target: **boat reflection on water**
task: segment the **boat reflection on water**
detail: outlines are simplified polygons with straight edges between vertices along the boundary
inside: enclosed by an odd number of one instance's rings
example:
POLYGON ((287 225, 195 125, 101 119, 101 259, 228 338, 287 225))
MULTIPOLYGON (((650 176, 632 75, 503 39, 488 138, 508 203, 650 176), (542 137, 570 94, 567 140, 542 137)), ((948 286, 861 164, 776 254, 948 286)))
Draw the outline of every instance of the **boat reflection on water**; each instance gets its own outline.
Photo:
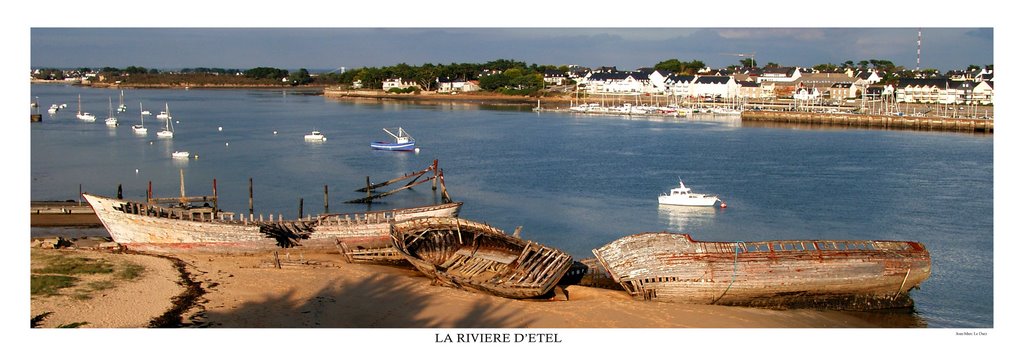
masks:
POLYGON ((713 221, 718 210, 714 207, 694 206, 683 206, 659 204, 658 209, 658 218, 659 222, 672 229, 678 231, 687 231, 694 227, 705 225, 713 221))

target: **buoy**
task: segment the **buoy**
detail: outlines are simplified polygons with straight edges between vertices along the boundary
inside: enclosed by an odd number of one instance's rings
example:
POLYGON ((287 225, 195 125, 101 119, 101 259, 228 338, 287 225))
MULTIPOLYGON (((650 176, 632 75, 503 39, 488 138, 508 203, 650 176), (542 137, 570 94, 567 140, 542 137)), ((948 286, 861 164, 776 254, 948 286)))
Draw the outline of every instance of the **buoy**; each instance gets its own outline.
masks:
POLYGON ((414 152, 418 154, 420 151, 420 147, 419 149, 418 147, 414 149, 414 152))
POLYGON ((135 169, 135 173, 138 174, 139 173, 139 169, 135 169))
POLYGON ((721 208, 725 208, 727 207, 726 203, 722 202, 720 206, 721 208))
POLYGON ((153 143, 153 141, 150 141, 149 144, 152 145, 153 143))
POLYGON ((230 144, 226 142, 225 145, 226 146, 228 146, 230 144))
POLYGON ((222 127, 219 126, 218 129, 218 131, 222 131, 222 127))
POLYGON ((276 135, 278 134, 278 131, 274 130, 276 131, 273 131, 273 134, 276 135))
POLYGON ((180 121, 175 120, 177 121, 174 123, 180 124, 180 121))

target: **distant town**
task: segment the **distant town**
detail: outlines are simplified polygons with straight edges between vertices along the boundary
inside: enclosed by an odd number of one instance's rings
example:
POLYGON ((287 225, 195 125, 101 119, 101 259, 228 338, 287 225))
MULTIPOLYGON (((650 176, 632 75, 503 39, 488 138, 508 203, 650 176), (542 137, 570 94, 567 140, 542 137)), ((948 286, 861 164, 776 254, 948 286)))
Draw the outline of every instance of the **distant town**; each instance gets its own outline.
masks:
POLYGON ((385 94, 456 94, 477 92, 542 98, 546 97, 645 96, 684 98, 688 101, 745 102, 787 101, 817 105, 838 105, 859 101, 862 109, 867 102, 880 102, 899 110, 899 104, 910 104, 925 108, 951 105, 975 107, 973 115, 969 107, 957 112, 962 117, 991 118, 991 109, 979 111, 976 106, 991 106, 994 102, 994 65, 974 65, 941 73, 938 69, 907 69, 886 60, 847 61, 840 64, 821 64, 810 67, 784 66, 773 62, 760 67, 754 58, 744 58, 736 65, 715 69, 699 61, 664 60, 651 67, 623 70, 613 67, 588 68, 574 65, 540 65, 504 59, 478 64, 425 64, 421 66, 402 64, 380 68, 370 67, 347 70, 343 68, 311 74, 307 69, 292 70, 264 67, 248 69, 190 68, 170 71, 131 66, 126 68, 33 69, 30 75, 34 81, 68 82, 81 85, 131 87, 319 87, 340 90, 379 91, 385 94))

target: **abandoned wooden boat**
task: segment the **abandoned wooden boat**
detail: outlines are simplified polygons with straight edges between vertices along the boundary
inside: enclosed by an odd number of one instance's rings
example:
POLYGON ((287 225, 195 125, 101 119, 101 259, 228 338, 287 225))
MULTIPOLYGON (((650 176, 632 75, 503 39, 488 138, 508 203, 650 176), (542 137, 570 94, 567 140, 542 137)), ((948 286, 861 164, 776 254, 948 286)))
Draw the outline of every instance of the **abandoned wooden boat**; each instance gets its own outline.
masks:
POLYGON ((485 224, 457 218, 432 217, 407 220, 392 224, 391 237, 396 248, 411 264, 439 284, 446 286, 484 292, 503 297, 521 299, 547 296, 564 277, 573 264, 572 256, 555 249, 509 235, 498 229, 485 224))
POLYGON ((222 211, 218 207, 215 181, 212 196, 185 197, 183 183, 181 197, 152 198, 151 188, 145 201, 141 202, 90 194, 83 194, 114 241, 129 249, 162 252, 169 252, 186 250, 228 253, 275 249, 279 248, 336 249, 348 250, 347 259, 352 260, 354 256, 371 256, 363 259, 402 259, 391 245, 390 224, 397 221, 427 216, 457 216, 462 203, 450 201, 444 189, 442 203, 418 207, 350 213, 328 214, 288 220, 270 215, 265 221, 262 215, 239 215, 222 211))
POLYGON ((687 234, 661 232, 636 234, 621 238, 593 251, 603 267, 636 299, 704 304, 736 305, 775 308, 818 308, 852 310, 864 310, 912 307, 913 302, 907 293, 930 277, 930 254, 921 243, 909 241, 849 240, 782 240, 751 242, 710 242, 694 240, 687 234))

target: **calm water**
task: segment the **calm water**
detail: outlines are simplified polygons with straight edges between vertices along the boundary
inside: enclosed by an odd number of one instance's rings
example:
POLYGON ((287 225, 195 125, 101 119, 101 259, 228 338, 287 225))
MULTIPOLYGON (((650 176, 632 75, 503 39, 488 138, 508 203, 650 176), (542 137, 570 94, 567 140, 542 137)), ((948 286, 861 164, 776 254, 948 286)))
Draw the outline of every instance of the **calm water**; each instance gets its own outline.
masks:
MULTIPOLYGON (((75 199, 78 189, 111 196, 122 183, 125 197, 143 199, 150 180, 158 197, 178 195, 179 172, 184 172, 188 195, 209 194, 215 178, 223 209, 239 212, 248 211, 248 178, 253 178, 256 211, 294 218, 303 198, 305 215, 323 212, 323 186, 330 187, 330 212, 365 210, 365 205, 348 205, 341 202, 361 195, 352 190, 364 185, 367 174, 376 182, 427 167, 434 158, 439 159, 452 198, 466 202, 461 216, 511 231, 521 224, 524 237, 561 249, 579 258, 592 257, 591 250, 624 235, 649 231, 687 232, 699 239, 721 241, 752 241, 769 239, 877 239, 916 240, 925 243, 933 257, 932 276, 913 294, 917 314, 896 324, 926 325, 930 327, 993 327, 993 138, 989 135, 903 131, 745 127, 737 119, 657 120, 583 116, 464 104, 429 105, 339 101, 295 92, 240 90, 124 90, 128 112, 118 115, 122 125, 110 129, 103 124, 109 97, 117 104, 120 91, 55 85, 32 85, 45 119, 31 125, 31 196, 33 200, 75 199), (717 193, 729 204, 727 209, 691 209, 659 207, 656 197, 676 185, 680 177, 697 192, 717 193), (402 126, 418 140, 419 154, 372 151, 367 144, 388 137, 380 128, 402 126), (159 139, 154 135, 163 121, 147 116, 148 136, 135 136, 129 126, 139 122, 139 102, 156 115, 167 102, 175 121, 175 138, 159 139), (83 123, 74 117, 79 93, 85 110, 97 115, 96 123, 83 123), (325 143, 306 143, 301 136, 318 129, 329 138, 325 143), (179 149, 200 155, 198 159, 172 160, 169 155, 179 149), (52 118, 44 110, 54 103, 69 105, 52 118)), ((436 202, 437 195, 426 187, 393 195, 374 208, 413 206, 436 202)))

